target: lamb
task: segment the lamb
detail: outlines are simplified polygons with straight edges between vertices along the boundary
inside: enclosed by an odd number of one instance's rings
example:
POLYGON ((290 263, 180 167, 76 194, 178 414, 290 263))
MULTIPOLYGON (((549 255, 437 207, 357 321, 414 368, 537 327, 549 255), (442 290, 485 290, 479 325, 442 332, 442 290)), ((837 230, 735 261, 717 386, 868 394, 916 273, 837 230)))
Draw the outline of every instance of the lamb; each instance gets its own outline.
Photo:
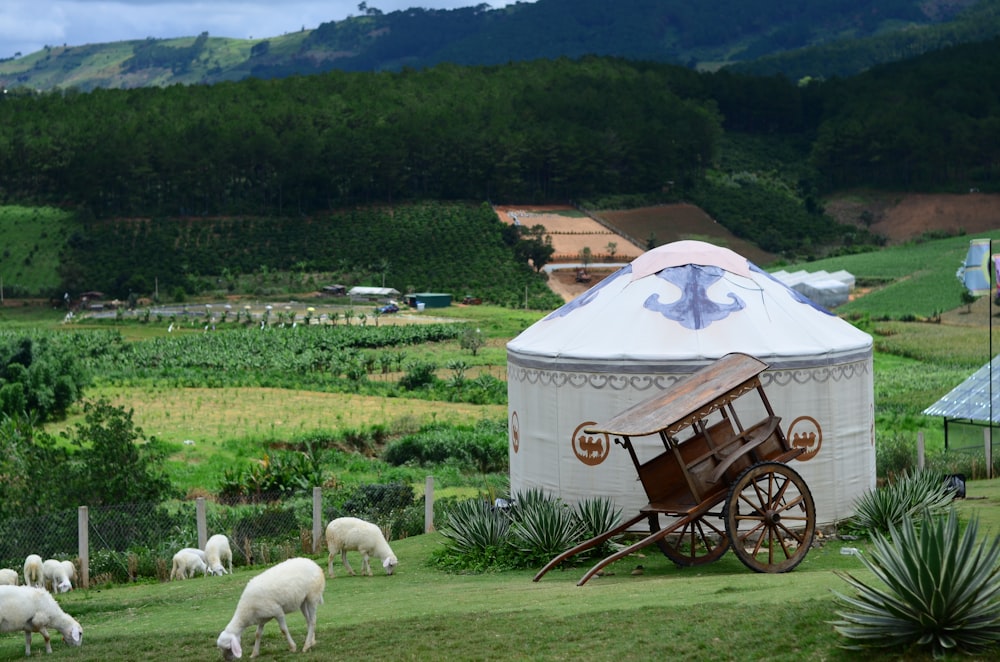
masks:
POLYGON ((208 566, 209 573, 213 575, 220 576, 227 573, 227 571, 221 562, 225 561, 228 565, 228 574, 232 574, 232 554, 227 536, 223 534, 216 534, 209 538, 205 546, 206 562, 208 566))
POLYGON ((356 575, 347 559, 347 551, 356 550, 362 554, 362 573, 372 577, 369 555, 380 559, 387 575, 392 575, 398 562, 396 557, 387 542, 380 528, 375 524, 353 517, 341 517, 331 521, 326 528, 326 538, 329 551, 328 564, 328 575, 334 578, 333 567, 334 557, 339 551, 343 564, 351 575, 356 575))
POLYGON ((204 560, 199 556, 191 551, 181 550, 174 555, 172 562, 172 569, 170 575, 171 580, 175 579, 180 580, 193 577, 198 571, 202 572, 203 576, 207 575, 207 566, 204 560))
POLYGON ((0 612, 3 616, 0 620, 0 632, 11 632, 21 630, 25 631, 25 656, 31 656, 31 639, 33 631, 41 633, 44 639, 47 653, 52 652, 48 627, 52 627, 61 633, 65 642, 76 647, 82 645, 83 631, 78 622, 63 611, 53 597, 43 589, 29 586, 0 586, 0 612))
POLYGON ((43 562, 42 570, 44 587, 52 593, 63 593, 72 589, 71 583, 66 573, 66 569, 59 560, 52 559, 48 559, 43 562))
POLYGON ((178 552, 188 552, 193 554, 199 557, 203 561, 207 563, 207 559, 206 554, 202 549, 194 548, 187 547, 182 549, 178 552))
POLYGON ((75 583, 76 575, 76 567, 73 561, 67 560, 63 560, 61 563, 65 571, 67 577, 70 583, 72 588, 75 583))
POLYGON ((36 554, 31 554, 26 557, 23 569, 23 573, 26 586, 44 588, 43 567, 43 563, 41 557, 36 554))
POLYGON ((19 576, 16 570, 4 568, 0 570, 0 585, 9 585, 16 586, 19 582, 19 576))
POLYGON ((243 631, 253 624, 257 626, 252 658, 258 656, 264 624, 272 619, 277 620, 280 630, 285 636, 291 652, 296 652, 296 645, 287 628, 285 615, 299 609, 305 617, 308 628, 302 651, 308 651, 315 643, 315 630, 318 605, 322 604, 326 581, 321 567, 310 559, 298 557, 287 560, 265 571, 248 582, 241 596, 232 619, 217 639, 217 645, 226 661, 242 657, 241 639, 243 631))

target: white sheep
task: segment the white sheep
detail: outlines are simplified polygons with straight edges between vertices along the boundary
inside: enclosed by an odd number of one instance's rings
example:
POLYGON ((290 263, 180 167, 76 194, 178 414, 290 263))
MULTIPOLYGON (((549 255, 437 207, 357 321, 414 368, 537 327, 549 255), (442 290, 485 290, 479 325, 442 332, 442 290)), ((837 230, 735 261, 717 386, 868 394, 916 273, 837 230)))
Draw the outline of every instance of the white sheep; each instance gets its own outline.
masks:
POLYGON ((0 570, 0 585, 11 585, 16 586, 19 582, 19 576, 16 570, 4 568, 0 570))
POLYGON ((172 569, 170 575, 171 580, 180 580, 190 578, 200 571, 203 575, 207 575, 207 566, 204 560, 196 554, 186 550, 180 550, 173 556, 172 565, 172 569))
POLYGON ((31 554, 26 557, 23 569, 23 573, 26 586, 44 588, 43 567, 43 562, 41 557, 36 554, 31 554))
POLYGON ((217 639, 217 645, 226 661, 242 657, 241 639, 243 631, 251 625, 257 624, 254 647, 251 657, 258 657, 264 624, 272 619, 276 620, 289 645, 290 651, 296 652, 296 645, 287 628, 285 615, 300 609, 306 620, 308 628, 302 651, 308 651, 315 643, 315 630, 318 605, 323 604, 323 593, 325 589, 325 578, 321 567, 309 558, 292 558, 270 568, 248 582, 241 596, 232 619, 217 639))
POLYGON ((207 563, 207 559, 205 551, 198 548, 193 548, 188 547, 180 549, 179 552, 188 552, 193 554, 199 557, 203 561, 207 563))
POLYGON ((353 517, 341 517, 331 521, 326 528, 326 539, 329 551, 328 562, 328 575, 334 577, 333 566, 335 554, 340 553, 342 562, 351 576, 355 574, 347 559, 347 551, 359 551, 362 555, 362 574, 373 575, 368 557, 373 556, 380 559, 387 575, 392 575, 398 563, 397 559, 386 540, 380 528, 375 524, 353 517))
POLYGON ((61 563, 65 571, 67 577, 71 585, 71 589, 75 585, 76 575, 76 567, 74 562, 69 560, 62 560, 61 563))
POLYGON ((228 574, 232 574, 232 553, 227 536, 223 534, 216 534, 209 538, 205 547, 206 561, 208 568, 210 574, 220 576, 227 573, 226 569, 223 565, 223 561, 227 562, 228 570, 228 574))
POLYGON ((59 560, 52 559, 48 559, 43 562, 43 581, 44 587, 52 593, 63 593, 69 591, 72 587, 71 583, 66 573, 66 569, 59 560))
POLYGON ((43 589, 29 586, 0 586, 0 632, 25 631, 25 652, 28 657, 31 653, 31 639, 33 631, 41 633, 45 641, 47 654, 52 652, 50 636, 46 628, 51 627, 60 632, 67 643, 76 646, 82 645, 83 631, 78 622, 63 611, 53 597, 43 589))

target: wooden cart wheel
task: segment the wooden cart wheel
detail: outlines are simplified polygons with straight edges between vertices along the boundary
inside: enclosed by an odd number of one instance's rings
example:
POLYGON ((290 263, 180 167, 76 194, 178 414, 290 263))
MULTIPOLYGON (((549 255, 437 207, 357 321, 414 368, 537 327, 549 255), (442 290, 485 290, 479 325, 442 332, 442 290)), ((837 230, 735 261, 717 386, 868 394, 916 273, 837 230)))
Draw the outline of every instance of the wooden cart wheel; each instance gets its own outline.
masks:
POLYGON ((797 566, 806 555, 812 542, 815 529, 815 508, 813 498, 805 482, 797 472, 781 462, 763 462, 747 468, 731 486, 723 510, 723 517, 733 550, 744 565, 757 572, 776 573, 787 572, 797 566))
MULTIPOLYGON (((702 516, 687 523, 679 529, 656 541, 656 544, 665 556, 679 566, 689 567, 713 562, 719 559, 729 547, 730 542, 724 529, 713 524, 702 516)), ((654 533, 661 529, 658 513, 651 513, 648 517, 650 532, 654 533)))

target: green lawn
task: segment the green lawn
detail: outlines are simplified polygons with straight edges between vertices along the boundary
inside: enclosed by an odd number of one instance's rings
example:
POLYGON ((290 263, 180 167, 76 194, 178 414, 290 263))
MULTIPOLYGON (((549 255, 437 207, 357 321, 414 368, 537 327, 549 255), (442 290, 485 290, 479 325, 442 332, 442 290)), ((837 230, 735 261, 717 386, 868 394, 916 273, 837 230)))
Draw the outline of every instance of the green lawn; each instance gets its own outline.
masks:
MULTIPOLYGON (((653 548, 610 565, 606 575, 576 586, 589 564, 549 573, 538 583, 531 582, 534 570, 465 576, 444 573, 428 565, 427 558, 444 540, 437 533, 391 542, 400 564, 395 575, 387 578, 377 566, 374 578, 348 576, 337 562, 319 614, 316 649, 306 654, 289 655, 275 623, 267 624, 260 659, 369 660, 472 660, 505 659, 562 660, 678 659, 685 660, 857 660, 858 654, 842 650, 829 622, 835 618, 832 590, 847 592, 850 588, 833 571, 849 571, 862 578, 871 579, 858 558, 840 553, 844 545, 865 548, 864 542, 823 540, 792 573, 773 575, 752 573, 730 553, 715 563, 695 568, 677 568, 653 548), (631 574, 641 564, 642 575, 631 574)), ((74 650, 54 640, 57 659, 113 661, 218 659, 214 641, 230 619, 247 580, 263 569, 255 566, 225 577, 101 587, 59 596, 60 604, 80 621, 85 631, 83 647, 74 650)), ((962 513, 982 512, 984 529, 1000 530, 1000 480, 968 483, 969 500, 958 503, 962 513)), ((0 660, 23 659, 23 637, 19 634, 0 635, 0 660)), ((303 618, 297 612, 287 619, 294 639, 300 646, 306 633, 303 618)), ((896 652, 864 656, 873 661, 931 659, 896 652)), ((243 637, 244 654, 248 656, 254 640, 252 628, 243 637)), ((43 649, 40 636, 35 635, 34 654, 43 649)), ((361 564, 355 552, 348 555, 356 570, 361 564)), ((325 555, 312 557, 326 567, 325 555)))

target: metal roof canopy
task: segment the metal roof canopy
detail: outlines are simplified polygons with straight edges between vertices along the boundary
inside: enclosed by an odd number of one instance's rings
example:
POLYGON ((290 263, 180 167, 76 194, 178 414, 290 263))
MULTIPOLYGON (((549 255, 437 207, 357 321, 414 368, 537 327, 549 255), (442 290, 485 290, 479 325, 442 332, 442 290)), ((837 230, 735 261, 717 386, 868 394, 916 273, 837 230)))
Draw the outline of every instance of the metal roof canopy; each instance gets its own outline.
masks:
POLYGON ((995 383, 1000 376, 1000 355, 998 355, 929 407, 923 410, 923 414, 933 416, 943 416, 945 425, 945 448, 948 449, 948 425, 950 421, 961 421, 973 424, 992 427, 1000 424, 1000 384, 995 383))

